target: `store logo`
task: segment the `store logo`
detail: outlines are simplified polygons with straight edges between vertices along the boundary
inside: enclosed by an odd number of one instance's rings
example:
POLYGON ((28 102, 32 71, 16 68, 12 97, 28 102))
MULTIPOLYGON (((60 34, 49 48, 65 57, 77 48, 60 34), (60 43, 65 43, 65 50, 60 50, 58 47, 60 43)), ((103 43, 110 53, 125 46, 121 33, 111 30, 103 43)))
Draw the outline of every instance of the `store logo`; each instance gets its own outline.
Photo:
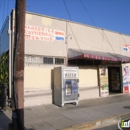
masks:
POLYGON ((130 120, 126 121, 124 119, 120 119, 118 122, 118 127, 120 130, 127 129, 127 128, 130 129, 130 120))

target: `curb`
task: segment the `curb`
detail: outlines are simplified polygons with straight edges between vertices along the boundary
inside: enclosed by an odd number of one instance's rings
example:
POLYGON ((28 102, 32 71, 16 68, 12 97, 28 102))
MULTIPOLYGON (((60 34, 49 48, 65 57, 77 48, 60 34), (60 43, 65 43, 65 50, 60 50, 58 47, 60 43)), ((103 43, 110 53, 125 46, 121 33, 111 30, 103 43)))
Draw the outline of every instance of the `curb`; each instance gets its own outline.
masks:
POLYGON ((62 130, 90 130, 100 126, 102 126, 106 124, 110 124, 111 122, 111 124, 118 123, 118 122, 121 118, 130 116, 130 112, 128 112, 126 113, 114 116, 112 116, 105 118, 100 119, 90 122, 85 123, 72 126, 71 126, 67 128, 61 129, 62 130))

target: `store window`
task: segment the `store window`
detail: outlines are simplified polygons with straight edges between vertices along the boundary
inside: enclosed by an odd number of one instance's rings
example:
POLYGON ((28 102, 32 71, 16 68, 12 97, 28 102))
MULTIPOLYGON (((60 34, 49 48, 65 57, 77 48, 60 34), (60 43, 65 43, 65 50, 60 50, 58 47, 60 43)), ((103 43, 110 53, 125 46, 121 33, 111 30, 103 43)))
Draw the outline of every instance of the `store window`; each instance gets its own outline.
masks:
POLYGON ((38 56, 25 56, 25 63, 32 64, 43 64, 43 62, 42 57, 38 56))
POLYGON ((53 58, 48 57, 44 57, 43 59, 43 63, 46 64, 53 64, 53 58))
POLYGON ((34 57, 33 60, 34 58, 34 63, 37 64, 43 64, 43 62, 42 57, 34 57))
POLYGON ((30 56, 25 56, 25 63, 31 63, 32 61, 32 57, 30 56))
POLYGON ((48 65, 46 64, 51 65, 55 65, 53 64, 60 65, 64 65, 65 63, 65 58, 53 57, 49 57, 45 56, 44 58, 44 56, 30 55, 25 55, 25 59, 23 60, 25 60, 25 64, 32 65, 48 65))
POLYGON ((64 64, 64 59, 62 58, 55 58, 55 64, 64 64))

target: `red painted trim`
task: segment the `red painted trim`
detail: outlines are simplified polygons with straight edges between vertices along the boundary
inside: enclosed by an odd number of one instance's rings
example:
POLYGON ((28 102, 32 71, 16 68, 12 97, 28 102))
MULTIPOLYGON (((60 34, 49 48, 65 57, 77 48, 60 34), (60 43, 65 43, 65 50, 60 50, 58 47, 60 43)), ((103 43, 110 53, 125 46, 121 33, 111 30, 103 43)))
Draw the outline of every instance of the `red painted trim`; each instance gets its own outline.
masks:
POLYGON ((95 59, 100 60, 113 61, 119 61, 123 62, 130 63, 130 59, 121 58, 117 59, 119 58, 113 58, 101 56, 94 55, 86 54, 84 52, 84 54, 72 57, 67 60, 69 60, 82 58, 95 59))

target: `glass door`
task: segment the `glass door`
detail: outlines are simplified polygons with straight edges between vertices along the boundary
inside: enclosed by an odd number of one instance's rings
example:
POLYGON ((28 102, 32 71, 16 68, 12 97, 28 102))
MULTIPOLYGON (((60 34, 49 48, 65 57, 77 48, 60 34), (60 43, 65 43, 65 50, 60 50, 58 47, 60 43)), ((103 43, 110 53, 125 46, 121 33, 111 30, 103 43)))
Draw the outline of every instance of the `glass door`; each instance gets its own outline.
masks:
POLYGON ((109 86, 108 81, 108 67, 106 66, 99 66, 99 81, 100 91, 100 95, 101 97, 105 97, 109 95, 109 89, 108 91, 109 86))
POLYGON ((120 67, 110 67, 108 68, 109 76, 109 91, 111 92, 115 92, 120 93, 121 91, 121 85, 120 72, 120 67))

